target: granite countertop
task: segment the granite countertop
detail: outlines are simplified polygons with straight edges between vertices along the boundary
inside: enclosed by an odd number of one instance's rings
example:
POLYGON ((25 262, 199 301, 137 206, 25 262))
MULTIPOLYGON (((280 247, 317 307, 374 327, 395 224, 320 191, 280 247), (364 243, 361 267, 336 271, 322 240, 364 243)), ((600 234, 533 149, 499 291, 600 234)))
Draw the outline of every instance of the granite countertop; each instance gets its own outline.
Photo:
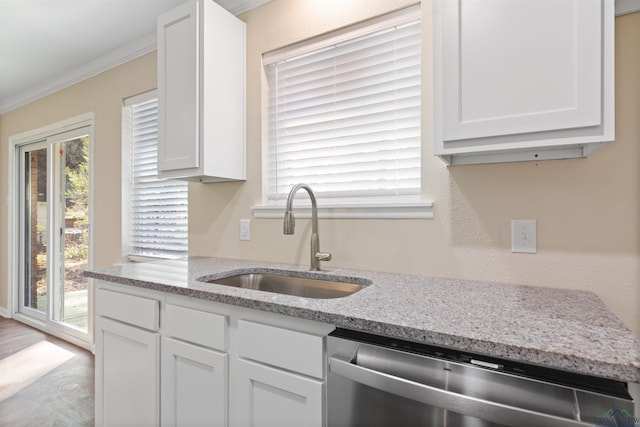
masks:
POLYGON ((124 264, 106 268, 86 270, 86 276, 127 285, 204 299, 318 321, 342 327, 533 364, 628 382, 640 382, 640 341, 592 292, 533 287, 483 282, 330 268, 323 266, 322 275, 371 280, 371 285, 348 297, 332 299, 312 299, 205 283, 195 279, 205 277, 213 279, 255 270, 282 270, 295 271, 302 275, 313 275, 306 266, 214 258, 191 258, 182 260, 124 264))

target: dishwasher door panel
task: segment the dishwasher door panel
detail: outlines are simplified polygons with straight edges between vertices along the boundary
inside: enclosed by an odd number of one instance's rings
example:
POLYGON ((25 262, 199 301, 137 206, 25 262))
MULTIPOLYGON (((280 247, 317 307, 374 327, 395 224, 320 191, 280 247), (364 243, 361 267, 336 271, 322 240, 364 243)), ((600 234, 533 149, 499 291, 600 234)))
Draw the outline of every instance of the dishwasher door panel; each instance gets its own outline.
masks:
MULTIPOLYGON (((444 426, 444 410, 430 406, 370 387, 330 373, 331 379, 327 384, 327 405, 328 411, 327 418, 329 427, 370 427, 401 426, 405 427, 444 426)), ((483 424, 477 427, 485 427, 483 424)))
POLYGON ((330 372, 327 388, 328 427, 389 427, 393 426, 416 427, 506 427, 506 425, 493 423, 474 417, 464 415, 429 405, 358 383, 330 372))
POLYGON ((528 377, 502 372, 500 364, 490 368, 480 367, 473 363, 465 363, 363 342, 330 336, 328 340, 327 418, 329 427, 389 426, 472 427, 546 426, 563 427, 593 426, 599 415, 604 414, 608 407, 629 413, 633 412, 633 400, 589 392, 528 377))

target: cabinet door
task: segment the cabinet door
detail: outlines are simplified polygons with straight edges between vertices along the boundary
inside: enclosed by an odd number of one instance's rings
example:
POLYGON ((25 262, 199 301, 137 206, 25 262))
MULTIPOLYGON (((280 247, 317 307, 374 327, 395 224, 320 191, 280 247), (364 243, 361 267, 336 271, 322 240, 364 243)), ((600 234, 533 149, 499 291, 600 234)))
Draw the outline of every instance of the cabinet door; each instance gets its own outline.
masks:
POLYGON ((163 338, 162 343, 162 426, 226 426, 228 422, 228 381, 227 354, 218 352, 169 338, 163 338))
POLYGON ((199 79, 200 69, 199 10, 197 1, 191 1, 159 16, 157 29, 158 35, 158 154, 157 163, 159 171, 198 168, 200 163, 199 136, 199 79))
POLYGON ((147 331, 98 316, 96 323, 95 381, 96 426, 118 426, 125 425, 148 426, 158 426, 160 417, 160 366, 159 362, 160 346, 160 334, 147 331))
POLYGON ((558 1, 554 0, 434 0, 434 154, 442 156, 457 156, 459 163, 492 162, 491 158, 481 158, 488 154, 497 155, 495 161, 537 160, 548 158, 584 157, 606 142, 613 141, 613 0, 558 1), (477 160, 463 160, 465 155, 477 155, 477 160))
POLYGON ((319 381, 244 360, 238 360, 238 401, 236 407, 238 411, 237 418, 242 426, 271 426, 275 427, 288 426, 296 427, 317 426, 323 426, 323 395, 324 383, 319 381))
POLYGON ((444 96, 444 122, 443 135, 445 139, 459 139, 600 125, 601 116, 601 0, 564 1, 550 0, 527 0, 515 2, 511 0, 463 0, 458 2, 444 1, 443 13, 451 15, 444 22, 459 24, 445 26, 443 53, 444 69, 442 76, 445 93, 451 96, 444 96))

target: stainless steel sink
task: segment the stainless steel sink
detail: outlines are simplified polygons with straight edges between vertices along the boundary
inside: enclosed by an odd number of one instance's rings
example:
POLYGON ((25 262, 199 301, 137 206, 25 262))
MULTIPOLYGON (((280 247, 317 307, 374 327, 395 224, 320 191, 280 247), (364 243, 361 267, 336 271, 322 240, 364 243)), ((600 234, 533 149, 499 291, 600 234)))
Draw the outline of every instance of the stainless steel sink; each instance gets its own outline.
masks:
POLYGON ((321 299, 327 299, 344 297, 356 293, 371 282, 365 279, 351 278, 344 278, 345 281, 340 281, 341 278, 329 277, 316 278, 300 277, 289 275, 258 272, 233 275, 228 277, 205 280, 207 283, 211 283, 282 294, 321 299), (360 283, 349 283, 354 281, 360 283))

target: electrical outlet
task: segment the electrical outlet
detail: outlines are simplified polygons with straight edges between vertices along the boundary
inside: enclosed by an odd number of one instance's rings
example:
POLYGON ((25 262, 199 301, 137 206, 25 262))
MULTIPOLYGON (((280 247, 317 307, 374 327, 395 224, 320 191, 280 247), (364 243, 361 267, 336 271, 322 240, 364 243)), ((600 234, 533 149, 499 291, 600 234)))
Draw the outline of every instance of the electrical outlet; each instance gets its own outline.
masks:
POLYGON ((512 220, 511 227, 512 253, 537 253, 536 228, 536 220, 512 220))
POLYGON ((250 239, 250 220, 248 219, 241 219, 240 222, 240 240, 243 241, 249 241, 250 239))

